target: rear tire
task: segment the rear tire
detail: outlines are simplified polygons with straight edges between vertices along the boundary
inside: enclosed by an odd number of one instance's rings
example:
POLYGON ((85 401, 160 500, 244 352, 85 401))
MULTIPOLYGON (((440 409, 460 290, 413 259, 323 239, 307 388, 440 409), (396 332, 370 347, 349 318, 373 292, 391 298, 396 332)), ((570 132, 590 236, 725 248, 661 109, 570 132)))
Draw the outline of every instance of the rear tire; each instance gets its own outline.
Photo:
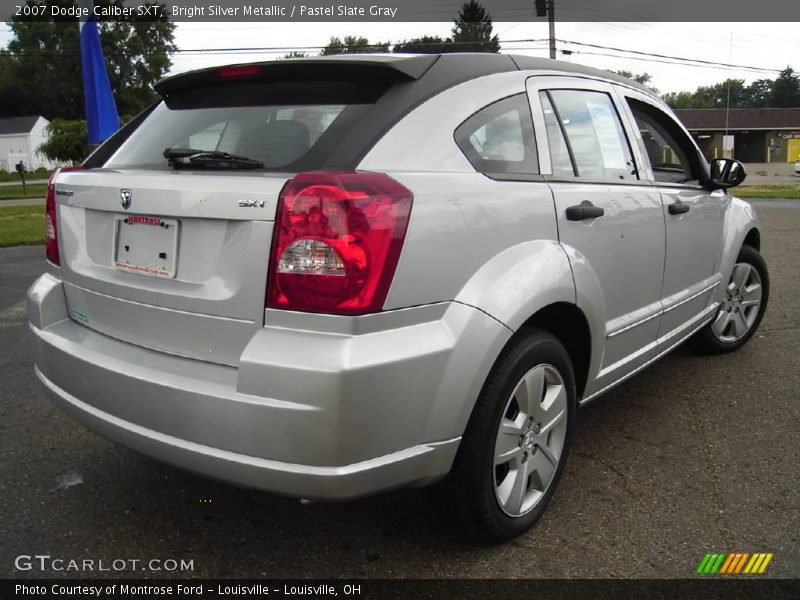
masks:
POLYGON ((712 354, 728 353, 739 349, 750 339, 757 329, 765 312, 769 295, 769 275, 765 261, 756 249, 744 244, 739 253, 724 293, 722 303, 713 320, 696 334, 693 341, 700 350, 712 354))
POLYGON ((473 410, 450 474, 433 489, 435 502, 447 521, 475 539, 486 542, 500 542, 516 537, 529 529, 540 518, 553 495, 564 468, 572 435, 576 406, 575 380, 569 355, 559 340, 547 332, 531 329, 513 340, 500 355, 490 373, 473 410))

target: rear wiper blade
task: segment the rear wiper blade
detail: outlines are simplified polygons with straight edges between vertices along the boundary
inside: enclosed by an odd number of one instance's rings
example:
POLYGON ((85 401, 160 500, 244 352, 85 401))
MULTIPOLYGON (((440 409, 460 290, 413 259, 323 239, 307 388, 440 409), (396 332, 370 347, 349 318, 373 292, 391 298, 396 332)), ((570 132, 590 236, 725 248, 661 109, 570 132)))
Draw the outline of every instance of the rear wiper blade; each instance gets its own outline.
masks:
POLYGON ((184 166, 190 166, 214 168, 247 168, 252 169, 265 168, 264 164, 257 160, 242 156, 239 156, 220 151, 209 151, 186 148, 168 148, 164 150, 163 156, 175 167, 184 166))

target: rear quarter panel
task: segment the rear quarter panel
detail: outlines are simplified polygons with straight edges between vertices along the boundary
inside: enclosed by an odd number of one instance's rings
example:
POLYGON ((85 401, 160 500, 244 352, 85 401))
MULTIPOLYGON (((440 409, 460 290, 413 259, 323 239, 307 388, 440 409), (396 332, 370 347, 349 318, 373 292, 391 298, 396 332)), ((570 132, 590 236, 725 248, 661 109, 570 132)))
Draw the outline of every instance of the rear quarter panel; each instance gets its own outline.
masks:
POLYGON ((358 169, 385 172, 411 190, 415 194, 410 221, 399 263, 384 308, 388 310, 452 300, 475 308, 504 325, 487 337, 486 331, 452 331, 472 349, 454 354, 441 374, 443 383, 437 396, 431 399, 429 435, 440 434, 455 425, 455 433, 462 433, 476 399, 494 361, 513 333, 535 312, 554 302, 575 302, 575 289, 568 258, 559 243, 552 192, 544 180, 500 181, 476 172, 456 144, 452 133, 468 117, 485 106, 510 95, 525 92, 525 72, 488 76, 451 88, 412 111, 391 130, 363 160, 358 169), (467 378, 474 382, 465 394, 451 392, 465 388, 456 382, 467 378))
POLYGON ((574 288, 566 255, 557 246, 558 235, 551 191, 544 181, 498 181, 476 172, 454 141, 454 130, 467 118, 482 108, 505 97, 525 92, 526 72, 517 71, 482 77, 451 88, 422 104, 403 118, 376 144, 359 165, 359 169, 386 172, 415 194, 411 217, 400 260, 385 306, 390 309, 455 299, 479 308, 513 329, 523 323, 536 307, 554 301, 575 301, 574 288))

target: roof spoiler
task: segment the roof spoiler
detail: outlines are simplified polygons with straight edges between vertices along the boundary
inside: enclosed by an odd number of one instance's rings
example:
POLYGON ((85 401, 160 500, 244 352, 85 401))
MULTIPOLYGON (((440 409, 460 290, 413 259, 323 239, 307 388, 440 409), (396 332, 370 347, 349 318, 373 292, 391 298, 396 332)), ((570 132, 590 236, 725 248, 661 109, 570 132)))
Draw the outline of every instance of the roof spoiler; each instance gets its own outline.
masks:
POLYGON ((315 78, 345 80, 355 78, 385 78, 399 80, 415 80, 421 78, 438 59, 438 55, 338 55, 326 57, 300 58, 253 63, 245 63, 208 68, 180 74, 165 78, 157 82, 154 87, 156 92, 163 97, 188 89, 216 83, 225 78, 258 79, 277 81, 306 80, 315 78), (236 76, 237 71, 241 77, 236 76))

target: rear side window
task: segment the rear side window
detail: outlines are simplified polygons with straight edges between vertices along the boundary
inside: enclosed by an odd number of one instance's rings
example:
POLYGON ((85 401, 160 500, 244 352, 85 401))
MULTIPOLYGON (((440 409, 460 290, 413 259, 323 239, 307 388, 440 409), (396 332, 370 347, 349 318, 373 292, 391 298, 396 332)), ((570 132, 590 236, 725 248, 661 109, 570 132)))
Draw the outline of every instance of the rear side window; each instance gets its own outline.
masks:
POLYGON ((379 92, 371 88, 367 94, 355 84, 345 83, 339 84, 304 82, 297 84, 250 82, 249 83, 196 89, 168 98, 155 109, 111 157, 106 166, 117 168, 170 169, 163 155, 165 148, 188 148, 205 151, 221 151, 254 159, 264 163, 267 170, 297 171, 322 168, 337 146, 377 99, 379 92))
MULTIPOLYGON (((548 105, 542 104, 546 114, 549 107, 557 119, 566 141, 573 164, 575 176, 582 178, 604 180, 637 180, 638 176, 631 149, 611 97, 607 93, 585 90, 552 90, 546 93, 549 100, 548 105)), ((557 154, 559 168, 563 169, 563 151, 557 154)), ((550 137, 549 142, 559 148, 562 141, 550 137)))
POLYGON ((499 101, 485 107, 470 117, 455 130, 455 141, 475 169, 480 172, 501 179, 505 176, 538 174, 538 163, 531 115, 526 93, 522 93, 499 101))

